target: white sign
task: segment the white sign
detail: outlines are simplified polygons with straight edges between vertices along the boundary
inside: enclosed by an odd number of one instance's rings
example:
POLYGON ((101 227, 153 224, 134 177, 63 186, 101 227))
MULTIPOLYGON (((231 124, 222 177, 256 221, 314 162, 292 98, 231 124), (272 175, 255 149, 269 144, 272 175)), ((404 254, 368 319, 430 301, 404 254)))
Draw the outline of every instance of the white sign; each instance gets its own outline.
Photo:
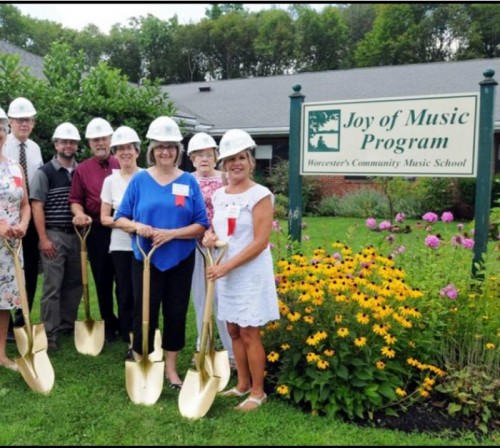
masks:
POLYGON ((477 164, 479 109, 479 94, 472 93, 434 97, 389 98, 355 101, 304 103, 302 107, 300 175, 412 176, 453 177, 476 177, 477 164))

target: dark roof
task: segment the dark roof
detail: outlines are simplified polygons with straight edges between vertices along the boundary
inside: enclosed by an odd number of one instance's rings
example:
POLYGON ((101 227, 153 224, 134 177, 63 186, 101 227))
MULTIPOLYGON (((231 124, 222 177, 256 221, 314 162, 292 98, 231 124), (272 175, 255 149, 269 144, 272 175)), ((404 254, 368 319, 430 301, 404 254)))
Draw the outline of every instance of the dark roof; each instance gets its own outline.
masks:
POLYGON ((31 75, 40 79, 45 79, 45 75, 43 74, 44 62, 43 58, 24 50, 17 46, 5 41, 0 40, 0 53, 5 53, 15 55, 20 55, 20 60, 19 65, 22 67, 26 67, 30 70, 31 75))
MULTIPOLYGON (((500 58, 364 68, 306 73, 278 76, 166 85, 162 87, 174 102, 180 113, 196 118, 199 124, 211 126, 208 132, 217 136, 232 128, 245 129, 253 135, 289 135, 290 98, 295 84, 301 84, 305 102, 352 100, 479 92, 479 84, 484 78, 483 74, 486 69, 494 69, 498 78, 500 71, 500 58)), ((500 130, 500 95, 497 93, 495 103, 495 128, 500 130)))

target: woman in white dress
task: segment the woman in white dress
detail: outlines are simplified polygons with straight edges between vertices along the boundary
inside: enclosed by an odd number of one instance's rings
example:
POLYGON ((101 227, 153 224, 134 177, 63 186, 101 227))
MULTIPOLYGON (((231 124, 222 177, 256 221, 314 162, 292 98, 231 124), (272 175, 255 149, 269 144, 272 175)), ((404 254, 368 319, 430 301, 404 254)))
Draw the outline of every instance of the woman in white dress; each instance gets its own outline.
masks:
POLYGON ((208 280, 217 281, 219 303, 217 319, 228 322, 228 330, 232 340, 237 369, 238 382, 236 386, 224 392, 224 396, 241 397, 250 395, 234 409, 242 411, 250 411, 258 408, 267 399, 264 390, 265 352, 260 335, 260 327, 271 321, 279 319, 278 300, 276 292, 272 258, 269 243, 272 228, 274 196, 269 189, 254 182, 250 177, 256 164, 251 151, 256 147, 254 140, 245 131, 234 129, 226 132, 221 140, 219 149, 222 168, 227 177, 227 186, 218 189, 213 196, 214 215, 211 229, 205 233, 203 244, 212 248, 217 240, 226 241, 229 249, 220 264, 207 270, 208 280))

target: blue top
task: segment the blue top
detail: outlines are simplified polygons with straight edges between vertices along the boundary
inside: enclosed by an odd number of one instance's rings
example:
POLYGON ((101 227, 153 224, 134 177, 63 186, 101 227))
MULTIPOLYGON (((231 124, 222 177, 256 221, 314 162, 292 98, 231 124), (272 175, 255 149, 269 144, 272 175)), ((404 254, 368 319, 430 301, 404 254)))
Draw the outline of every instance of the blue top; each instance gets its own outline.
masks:
MULTIPOLYGON (((209 224, 204 200, 198 183, 194 176, 185 172, 169 184, 162 186, 156 182, 146 169, 135 174, 130 181, 120 205, 114 217, 115 220, 124 217, 156 228, 165 229, 181 228, 193 224, 199 224, 208 229, 209 224)), ((151 259, 151 263, 160 271, 164 271, 177 265, 189 256, 195 248, 196 238, 191 239, 174 239, 162 245, 156 250, 151 259)), ((144 259, 137 246, 137 241, 135 235, 132 239, 132 246, 136 260, 144 259)), ((141 247, 147 254, 151 248, 152 243, 151 239, 140 238, 141 247)))

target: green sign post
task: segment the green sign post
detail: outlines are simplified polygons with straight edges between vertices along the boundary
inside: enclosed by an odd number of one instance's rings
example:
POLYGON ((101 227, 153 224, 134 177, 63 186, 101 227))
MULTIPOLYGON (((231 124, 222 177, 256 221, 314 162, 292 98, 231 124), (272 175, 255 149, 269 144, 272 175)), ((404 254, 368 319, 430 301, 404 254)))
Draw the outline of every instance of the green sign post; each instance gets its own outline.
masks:
POLYGON ((301 94, 301 85, 297 84, 293 86, 294 93, 290 95, 291 100, 290 115, 289 150, 289 203, 288 226, 288 232, 291 239, 300 243, 301 239, 302 198, 302 179, 299 173, 300 161, 300 134, 301 112, 302 104, 305 96, 301 94))
POLYGON ((488 69, 483 74, 485 78, 480 84, 480 101, 479 142, 478 165, 477 171, 475 205, 474 256, 472 270, 473 277, 481 277, 480 269, 483 261, 483 256, 487 250, 492 183, 493 151, 494 107, 496 87, 497 83, 493 77, 495 73, 493 69, 488 69))

